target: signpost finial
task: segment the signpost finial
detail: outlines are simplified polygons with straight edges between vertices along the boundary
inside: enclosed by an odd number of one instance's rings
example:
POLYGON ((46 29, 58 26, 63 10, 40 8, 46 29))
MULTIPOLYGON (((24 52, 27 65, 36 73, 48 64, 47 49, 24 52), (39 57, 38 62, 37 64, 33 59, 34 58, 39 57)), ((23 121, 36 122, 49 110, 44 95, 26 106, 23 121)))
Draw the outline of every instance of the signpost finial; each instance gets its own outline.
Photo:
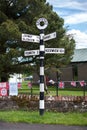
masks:
POLYGON ((47 19, 43 18, 41 18, 37 20, 36 24, 37 28, 41 30, 45 29, 48 25, 48 23, 47 19), (43 23, 43 25, 40 24, 43 23))

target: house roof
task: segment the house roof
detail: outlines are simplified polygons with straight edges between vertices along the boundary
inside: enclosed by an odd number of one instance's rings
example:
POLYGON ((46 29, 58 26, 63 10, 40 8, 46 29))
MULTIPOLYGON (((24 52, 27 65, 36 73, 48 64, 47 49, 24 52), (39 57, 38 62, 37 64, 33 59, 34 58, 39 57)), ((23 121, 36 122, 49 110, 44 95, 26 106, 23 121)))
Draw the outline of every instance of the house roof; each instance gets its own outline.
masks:
POLYGON ((74 58, 70 61, 73 62, 87 62, 87 48, 83 49, 75 49, 73 57, 74 58))

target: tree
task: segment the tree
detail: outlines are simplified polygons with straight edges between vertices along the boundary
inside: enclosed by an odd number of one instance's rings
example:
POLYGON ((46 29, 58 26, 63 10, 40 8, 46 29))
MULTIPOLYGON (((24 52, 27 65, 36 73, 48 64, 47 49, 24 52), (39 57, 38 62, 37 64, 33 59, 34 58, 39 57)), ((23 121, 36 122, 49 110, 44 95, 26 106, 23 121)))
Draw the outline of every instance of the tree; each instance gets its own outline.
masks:
POLYGON ((54 48, 63 47, 65 48, 65 54, 63 55, 45 55, 45 66, 49 67, 52 66, 60 66, 69 63, 75 47, 75 42, 73 38, 70 38, 70 36, 66 35, 66 28, 63 27, 64 23, 64 20, 58 16, 54 11, 53 13, 53 7, 47 3, 46 4, 46 0, 0 0, 0 60, 0 75, 1 81, 7 81, 9 77, 10 74, 17 73, 28 72, 26 71, 32 68, 31 63, 33 63, 38 68, 39 61, 37 56, 27 57, 24 56, 24 51, 26 50, 39 49, 39 44, 34 43, 22 42, 21 39, 21 34, 24 33, 39 35, 40 32, 39 31, 36 26, 36 20, 37 20, 41 17, 43 17, 47 19, 49 24, 48 23, 48 27, 45 30, 45 34, 47 34, 51 33, 55 31, 57 32, 57 38, 53 40, 48 41, 45 43, 45 47, 50 47, 54 48), (63 62, 58 62, 62 59, 65 59, 61 61, 63 62))

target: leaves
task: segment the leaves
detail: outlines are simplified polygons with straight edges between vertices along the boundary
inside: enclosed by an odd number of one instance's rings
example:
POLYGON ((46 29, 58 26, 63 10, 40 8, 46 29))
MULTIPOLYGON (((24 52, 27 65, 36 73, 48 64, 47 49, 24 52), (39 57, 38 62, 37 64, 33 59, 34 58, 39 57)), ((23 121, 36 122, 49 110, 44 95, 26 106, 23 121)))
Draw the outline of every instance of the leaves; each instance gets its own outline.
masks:
POLYGON ((28 72, 34 69, 36 71, 38 71, 39 65, 39 60, 37 56, 25 57, 24 55, 24 51, 27 50, 34 50, 39 49, 39 44, 37 43, 30 43, 21 41, 21 34, 24 33, 36 35, 38 35, 40 34, 40 30, 37 29, 36 25, 36 21, 41 17, 43 17, 47 19, 48 21, 48 25, 44 32, 45 35, 49 34, 53 32, 57 32, 57 36, 56 39, 54 39, 47 41, 44 43, 46 48, 65 48, 65 54, 61 55, 62 54, 51 54, 45 55, 45 66, 48 67, 57 66, 59 67, 69 63, 75 47, 75 43, 74 39, 66 35, 66 30, 63 25, 64 25, 64 20, 57 15, 53 10, 52 6, 47 3, 46 4, 46 0, 24 0, 26 1, 20 0, 0 0, 0 58, 1 56, 0 66, 1 70, 0 71, 1 78, 3 73, 8 75, 11 73, 28 72), (25 64, 28 64, 32 69, 29 70, 29 67, 25 64), (32 66, 30 66, 31 63, 35 64, 32 66))
POLYGON ((19 29, 17 25, 11 20, 7 20, 7 21, 2 23, 0 27, 0 35, 2 39, 10 40, 13 39, 18 38, 20 35, 19 29))

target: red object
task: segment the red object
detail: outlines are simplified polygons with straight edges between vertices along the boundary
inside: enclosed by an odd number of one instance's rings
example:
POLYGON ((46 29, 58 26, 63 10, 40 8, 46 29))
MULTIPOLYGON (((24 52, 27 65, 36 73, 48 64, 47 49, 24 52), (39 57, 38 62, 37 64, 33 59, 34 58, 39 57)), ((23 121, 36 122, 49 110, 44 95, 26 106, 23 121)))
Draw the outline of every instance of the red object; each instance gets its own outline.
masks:
POLYGON ((9 86, 8 82, 3 82, 1 83, 0 84, 0 96, 7 96, 8 95, 7 92, 9 88, 9 86))
POLYGON ((32 88, 32 83, 30 81, 28 84, 29 89, 30 88, 32 88))
POLYGON ((82 87, 87 84, 83 81, 81 81, 79 82, 82 87))
POLYGON ((62 82, 59 82, 59 88, 64 88, 64 82, 60 81, 62 82))
POLYGON ((46 75, 46 85, 49 85, 49 79, 46 75))
POLYGON ((21 88, 21 83, 18 83, 18 88, 21 88))
POLYGON ((76 82, 75 81, 71 81, 71 85, 75 87, 76 86, 76 82))

